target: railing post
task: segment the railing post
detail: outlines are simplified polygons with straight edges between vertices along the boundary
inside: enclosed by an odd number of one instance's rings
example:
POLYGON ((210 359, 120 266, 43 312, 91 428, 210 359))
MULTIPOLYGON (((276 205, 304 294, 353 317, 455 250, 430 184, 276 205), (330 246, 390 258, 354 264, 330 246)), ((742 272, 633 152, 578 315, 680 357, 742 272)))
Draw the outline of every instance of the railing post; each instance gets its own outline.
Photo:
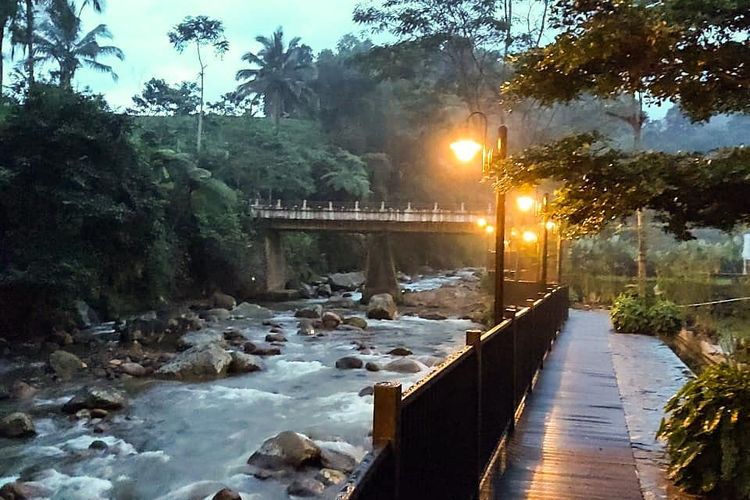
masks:
POLYGON ((481 457, 482 441, 482 344, 481 340, 482 330, 466 330, 466 345, 471 347, 475 350, 477 359, 477 433, 475 443, 475 454, 477 477, 476 475, 475 498, 479 500, 480 492, 480 480, 483 469, 481 457))
POLYGON ((276 207, 277 209, 281 209, 282 207, 281 200, 279 199, 277 199, 276 207))
POLYGON ((402 390, 401 384, 397 382, 381 382, 374 385, 374 395, 373 440, 373 448, 383 448, 390 445, 394 460, 393 498, 399 499, 400 445, 400 430, 402 390))
POLYGON ((512 403, 513 413, 510 420, 509 427, 509 432, 513 433, 515 429, 515 413, 519 404, 518 375, 517 334, 517 326, 516 315, 517 311, 515 307, 507 307, 504 311, 504 318, 511 320, 512 352, 512 360, 511 364, 512 376, 512 403))
POLYGON ((303 199, 302 210, 306 210, 308 209, 307 204, 307 200, 305 199, 304 201, 303 199))
POLYGON ((381 201, 380 211, 385 211, 385 201, 381 201))

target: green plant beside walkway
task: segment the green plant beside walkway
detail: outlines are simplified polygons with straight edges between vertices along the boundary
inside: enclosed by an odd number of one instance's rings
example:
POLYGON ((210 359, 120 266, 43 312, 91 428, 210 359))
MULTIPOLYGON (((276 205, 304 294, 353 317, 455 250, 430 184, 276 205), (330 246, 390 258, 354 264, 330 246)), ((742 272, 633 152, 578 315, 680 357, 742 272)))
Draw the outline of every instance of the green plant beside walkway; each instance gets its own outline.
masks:
POLYGON ((750 499, 750 406, 750 370, 739 365, 720 364, 710 367, 699 376, 685 385, 669 402, 665 408, 668 414, 662 422, 658 436, 666 439, 670 458, 670 477, 679 486, 689 492, 724 499, 750 499))
POLYGON ((638 296, 631 293, 626 292, 616 297, 611 310, 611 316, 615 331, 623 333, 634 333, 656 335, 673 335, 680 331, 682 324, 682 316, 679 308, 671 301, 638 296))

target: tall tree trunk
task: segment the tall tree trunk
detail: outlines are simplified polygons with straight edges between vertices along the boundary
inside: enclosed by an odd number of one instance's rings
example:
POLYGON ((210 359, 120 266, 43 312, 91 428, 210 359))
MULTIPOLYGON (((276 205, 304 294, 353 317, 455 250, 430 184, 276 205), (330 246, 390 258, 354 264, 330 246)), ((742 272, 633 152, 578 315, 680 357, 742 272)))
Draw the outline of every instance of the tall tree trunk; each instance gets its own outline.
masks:
POLYGON ((198 120, 197 141, 197 152, 200 154, 202 147, 203 121, 204 105, 204 94, 205 72, 205 67, 202 60, 200 49, 200 44, 196 42, 198 56, 200 67, 200 100, 198 120))
MULTIPOLYGON (((637 260, 637 270, 638 292, 641 297, 646 297, 647 265, 647 252, 646 229, 645 215, 642 209, 636 210, 636 228, 638 241, 637 260)), ((633 151, 638 152, 641 148, 643 117, 643 107, 642 96, 633 94, 633 108, 634 110, 632 122, 634 136, 633 151)))
POLYGON ((5 33, 5 20, 0 24, 0 99, 3 95, 4 73, 4 56, 3 49, 5 33))
POLYGON ((26 19, 26 39, 27 59, 26 63, 28 75, 29 90, 35 82, 34 69, 34 45, 33 41, 34 31, 34 0, 25 0, 26 12, 25 11, 26 19))

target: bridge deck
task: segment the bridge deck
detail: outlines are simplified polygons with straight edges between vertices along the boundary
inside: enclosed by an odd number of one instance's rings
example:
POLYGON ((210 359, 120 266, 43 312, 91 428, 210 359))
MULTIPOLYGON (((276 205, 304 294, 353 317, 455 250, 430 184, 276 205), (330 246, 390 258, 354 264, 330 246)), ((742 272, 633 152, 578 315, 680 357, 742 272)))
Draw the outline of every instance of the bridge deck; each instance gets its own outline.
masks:
POLYGON ((609 323, 606 315, 571 311, 570 318, 546 362, 537 385, 528 398, 525 411, 507 447, 507 468, 503 475, 492 479, 489 492, 484 492, 483 497, 510 499, 607 499, 642 499, 641 491, 608 341, 609 323))

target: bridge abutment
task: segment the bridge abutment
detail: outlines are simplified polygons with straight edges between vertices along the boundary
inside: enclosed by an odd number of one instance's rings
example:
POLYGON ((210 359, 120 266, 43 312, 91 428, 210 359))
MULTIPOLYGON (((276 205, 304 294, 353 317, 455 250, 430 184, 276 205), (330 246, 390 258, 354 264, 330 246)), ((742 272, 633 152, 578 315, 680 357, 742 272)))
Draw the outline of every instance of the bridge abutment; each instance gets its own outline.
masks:
POLYGON ((265 232, 264 243, 266 266, 266 291, 274 291, 283 290, 286 285, 286 263, 282 243, 281 232, 270 230, 265 232))
POLYGON ((375 233, 367 235, 366 283, 362 300, 366 304, 372 296, 382 293, 390 293, 398 303, 402 300, 399 286, 397 280, 395 266, 388 233, 375 233))

